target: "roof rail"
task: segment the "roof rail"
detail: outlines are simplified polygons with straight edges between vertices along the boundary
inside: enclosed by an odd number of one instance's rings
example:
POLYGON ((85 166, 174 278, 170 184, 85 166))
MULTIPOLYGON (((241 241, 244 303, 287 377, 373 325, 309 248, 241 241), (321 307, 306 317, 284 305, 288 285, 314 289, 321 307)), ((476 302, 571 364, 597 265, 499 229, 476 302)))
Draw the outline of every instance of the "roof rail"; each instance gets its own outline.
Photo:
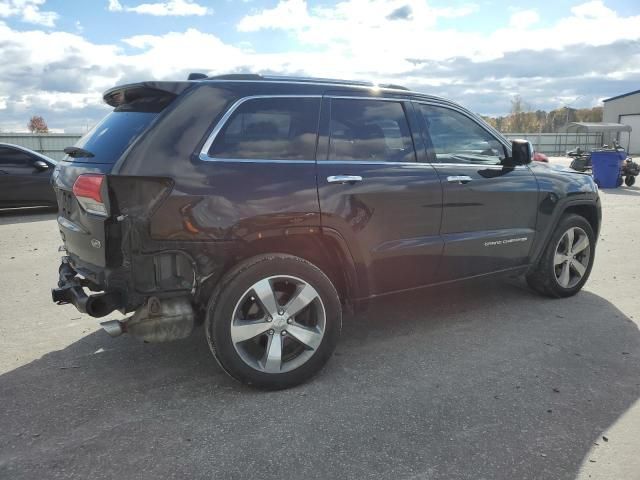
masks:
POLYGON ((351 80, 335 79, 331 78, 313 77, 286 76, 276 75, 244 74, 224 74, 206 77, 209 80, 254 80, 277 81, 284 81, 306 83, 319 83, 341 85, 347 86, 352 85, 370 87, 376 87, 405 90, 409 90, 408 88, 394 84, 377 84, 371 81, 351 80))
POLYGON ((406 87, 400 85, 394 84, 379 84, 378 86, 381 88, 396 89, 401 90, 405 90, 409 91, 410 89, 406 87))
POLYGON ((263 76, 263 78, 268 80, 283 81, 292 81, 310 83, 327 83, 341 85, 350 85, 371 86, 375 86, 374 82, 367 81, 349 80, 328 78, 316 77, 307 77, 287 76, 271 75, 263 76))
POLYGON ((258 74, 223 74, 221 75, 210 76, 206 79, 223 80, 262 80, 266 78, 258 74))

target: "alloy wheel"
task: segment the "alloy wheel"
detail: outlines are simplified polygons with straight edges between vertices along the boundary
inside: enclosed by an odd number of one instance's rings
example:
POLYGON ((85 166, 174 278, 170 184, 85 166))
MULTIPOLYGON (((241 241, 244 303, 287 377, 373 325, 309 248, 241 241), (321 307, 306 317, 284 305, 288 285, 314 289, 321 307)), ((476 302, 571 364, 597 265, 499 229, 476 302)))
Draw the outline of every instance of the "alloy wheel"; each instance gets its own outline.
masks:
POLYGON ((245 292, 235 306, 231 320, 231 337, 235 350, 246 364, 259 371, 271 374, 284 373, 299 367, 311 358, 321 343, 325 332, 326 322, 326 314, 323 302, 315 288, 300 278, 289 276, 273 276, 258 281, 245 292))
POLYGON ((562 287, 568 289, 575 287, 583 278, 588 268, 591 254, 591 248, 589 238, 584 230, 579 227, 570 227, 560 239, 556 247, 554 258, 554 268, 556 281, 562 287))

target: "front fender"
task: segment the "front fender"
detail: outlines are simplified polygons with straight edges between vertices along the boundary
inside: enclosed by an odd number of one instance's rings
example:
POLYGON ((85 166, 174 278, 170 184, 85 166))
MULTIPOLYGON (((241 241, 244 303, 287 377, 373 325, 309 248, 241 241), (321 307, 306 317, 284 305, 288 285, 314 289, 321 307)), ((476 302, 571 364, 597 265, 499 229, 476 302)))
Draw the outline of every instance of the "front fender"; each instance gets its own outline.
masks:
POLYGON ((585 217, 592 226, 597 240, 601 221, 601 206, 597 186, 590 175, 579 173, 569 169, 545 164, 532 165, 532 170, 538 180, 539 187, 538 218, 536 228, 536 240, 531 253, 531 264, 535 265, 541 256, 562 216, 568 212, 576 213, 585 217))

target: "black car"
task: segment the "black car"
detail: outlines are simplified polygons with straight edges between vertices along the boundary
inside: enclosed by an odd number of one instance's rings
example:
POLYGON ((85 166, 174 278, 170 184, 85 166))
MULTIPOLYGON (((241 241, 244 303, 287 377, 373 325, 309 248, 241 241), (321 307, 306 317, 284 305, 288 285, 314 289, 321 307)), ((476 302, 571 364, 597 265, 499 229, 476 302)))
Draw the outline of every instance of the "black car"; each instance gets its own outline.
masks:
POLYGON ((0 143, 0 208, 9 208, 43 206, 53 207, 57 205, 56 196, 51 184, 51 176, 56 164, 55 160, 27 148, 12 144, 0 143))
POLYGON ((63 257, 53 301, 73 304, 81 311, 98 318, 116 310, 133 315, 122 321, 102 322, 112 336, 126 332, 150 342, 186 337, 202 321, 214 357, 230 375, 245 383, 267 388, 282 388, 298 384, 317 372, 330 357, 339 337, 343 309, 360 307, 375 297, 490 274, 523 273, 534 290, 552 297, 567 297, 581 290, 592 268, 601 212, 597 188, 590 176, 531 162, 532 150, 527 141, 510 142, 475 115, 451 101, 394 86, 332 80, 241 75, 230 75, 186 81, 137 83, 108 90, 103 99, 115 110, 73 147, 55 169, 54 180, 60 212, 58 222, 67 255, 63 257))

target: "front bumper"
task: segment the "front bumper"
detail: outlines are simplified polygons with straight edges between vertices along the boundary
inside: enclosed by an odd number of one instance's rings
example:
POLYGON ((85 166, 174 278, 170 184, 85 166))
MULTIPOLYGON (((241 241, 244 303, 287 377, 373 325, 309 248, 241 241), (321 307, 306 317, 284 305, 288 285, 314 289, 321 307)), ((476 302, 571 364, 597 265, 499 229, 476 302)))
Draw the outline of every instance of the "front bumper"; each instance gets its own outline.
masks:
POLYGON ((122 300, 121 295, 116 292, 105 292, 89 295, 85 293, 84 279, 78 276, 77 272, 70 265, 67 257, 63 257, 62 262, 59 268, 59 274, 58 287, 51 290, 53 300, 57 305, 72 304, 81 312, 86 313, 97 318, 105 316, 117 309, 122 308, 122 300))

